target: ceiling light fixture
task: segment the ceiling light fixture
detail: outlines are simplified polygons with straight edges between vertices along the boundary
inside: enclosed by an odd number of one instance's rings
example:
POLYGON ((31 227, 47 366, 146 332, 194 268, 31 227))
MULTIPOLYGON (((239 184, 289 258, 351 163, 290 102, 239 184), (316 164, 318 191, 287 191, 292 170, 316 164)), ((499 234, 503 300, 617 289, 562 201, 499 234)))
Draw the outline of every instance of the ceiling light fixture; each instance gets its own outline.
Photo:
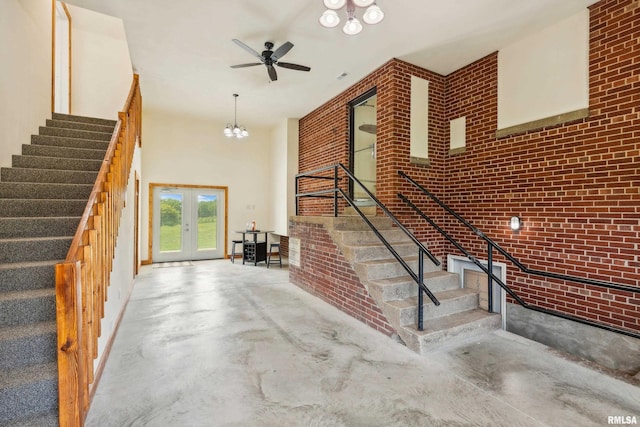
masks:
POLYGON ((237 100, 238 94, 233 94, 235 100, 234 113, 234 123, 233 127, 229 122, 226 126, 224 130, 224 135, 229 138, 234 137, 240 139, 249 136, 249 133, 243 125, 238 126, 237 121, 237 100))
POLYGON ((347 21, 343 28, 343 32, 348 35, 355 35, 361 32, 363 28, 362 24, 355 16, 356 7, 367 8, 362 17, 365 23, 372 25, 376 24, 382 21, 384 17, 384 13, 375 2, 375 0, 322 0, 327 9, 321 16, 319 20, 321 25, 327 28, 331 28, 335 27, 340 23, 340 19, 336 11, 340 9, 346 5, 347 17, 347 21))

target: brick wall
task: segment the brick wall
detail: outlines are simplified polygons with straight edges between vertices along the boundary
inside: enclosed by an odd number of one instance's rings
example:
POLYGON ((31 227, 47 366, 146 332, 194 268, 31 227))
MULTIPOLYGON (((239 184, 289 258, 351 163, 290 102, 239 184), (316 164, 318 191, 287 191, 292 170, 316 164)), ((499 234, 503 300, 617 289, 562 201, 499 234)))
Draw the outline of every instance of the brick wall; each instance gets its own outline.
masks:
POLYGON ((387 323, 386 319, 359 280, 348 261, 342 255, 323 225, 292 221, 289 227, 289 239, 297 238, 301 240, 300 249, 300 264, 303 268, 290 265, 289 270, 290 281, 310 293, 335 306, 339 309, 373 328, 387 335, 391 335, 395 330, 387 323))
MULTIPOLYGON (((433 191, 440 194, 442 190, 443 161, 445 153, 445 141, 448 123, 445 130, 445 104, 444 99, 445 77, 394 58, 344 92, 301 119, 299 123, 299 140, 300 146, 299 169, 302 173, 339 162, 349 167, 349 103, 375 86, 377 95, 377 178, 376 196, 412 229, 434 242, 431 247, 434 253, 442 255, 443 243, 436 243, 438 235, 411 215, 396 195, 402 183, 397 171, 401 169, 422 182, 430 183, 433 191), (411 74, 430 81, 429 131, 431 167, 412 165, 409 160, 410 100, 411 74)), ((301 199, 299 211, 301 215, 332 215, 332 205, 321 199, 301 199)), ((327 188, 332 182, 317 182, 303 181, 300 188, 300 192, 327 188)), ((347 189, 346 181, 342 180, 343 189, 347 189)), ((435 216, 440 216, 438 211, 430 211, 435 216)))
MULTIPOLYGON (((497 54, 491 55, 447 77, 446 111, 448 120, 464 115, 467 119, 467 152, 446 158, 445 202, 531 268, 637 286, 640 280, 640 45, 640 1, 604 0, 591 7, 590 42, 590 116, 582 120, 506 138, 496 139, 497 111, 497 54), (521 215, 525 228, 515 235, 507 226, 510 215, 521 215)), ((509 266, 509 283, 526 301, 539 306, 638 331, 640 327, 640 295, 615 291, 607 292, 591 287, 538 278, 517 273, 509 266)), ((485 245, 449 222, 445 226, 478 256, 486 258, 485 245)))
MULTIPOLYGON (((413 216, 395 196, 398 190, 411 194, 410 187, 398 179, 397 170, 403 169, 530 268, 581 276, 635 286, 640 283, 640 59, 640 2, 636 0, 604 0, 591 7, 590 44, 590 117, 578 121, 500 139, 495 138, 497 122, 497 53, 487 56, 445 77, 394 59, 324 105, 300 120, 300 172, 329 164, 348 161, 348 102, 372 87, 377 87, 378 101, 377 119, 378 135, 377 196, 395 213, 440 257, 459 253, 413 216), (430 167, 409 165, 409 102, 411 74, 430 80, 429 144, 430 167), (463 154, 450 155, 448 151, 449 121, 463 115, 467 118, 467 148, 463 154), (522 216, 525 228, 516 235, 508 229, 508 218, 513 215, 522 216)), ((618 291, 604 291, 591 287, 538 278, 517 273, 509 264, 507 281, 528 303, 633 330, 640 331, 640 295, 618 291)), ((450 233, 480 258, 486 258, 486 244, 446 218, 431 203, 417 203, 450 233)), ((326 202, 304 202, 302 214, 329 214, 326 202)), ((332 260, 327 259, 322 268, 330 269, 332 260)))

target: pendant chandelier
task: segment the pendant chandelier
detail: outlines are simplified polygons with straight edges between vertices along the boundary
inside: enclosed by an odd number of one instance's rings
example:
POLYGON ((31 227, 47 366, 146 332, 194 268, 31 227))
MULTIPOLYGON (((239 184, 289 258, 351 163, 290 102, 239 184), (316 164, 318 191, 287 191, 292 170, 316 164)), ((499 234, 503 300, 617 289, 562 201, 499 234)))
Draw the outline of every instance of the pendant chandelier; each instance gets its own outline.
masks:
POLYGON ((226 137, 230 138, 234 137, 240 139, 249 136, 249 134, 245 127, 237 124, 237 100, 238 94, 233 94, 234 98, 234 122, 233 126, 228 122, 223 132, 226 137))
POLYGON ((343 32, 348 35, 355 35, 361 32, 363 27, 355 15, 356 7, 367 8, 362 17, 365 23, 372 25, 376 24, 382 21, 384 17, 384 13, 377 5, 374 0, 322 0, 327 10, 321 16, 319 20, 321 25, 328 28, 336 27, 340 23, 340 19, 336 11, 340 9, 346 5, 347 16, 347 20, 343 28, 343 32))

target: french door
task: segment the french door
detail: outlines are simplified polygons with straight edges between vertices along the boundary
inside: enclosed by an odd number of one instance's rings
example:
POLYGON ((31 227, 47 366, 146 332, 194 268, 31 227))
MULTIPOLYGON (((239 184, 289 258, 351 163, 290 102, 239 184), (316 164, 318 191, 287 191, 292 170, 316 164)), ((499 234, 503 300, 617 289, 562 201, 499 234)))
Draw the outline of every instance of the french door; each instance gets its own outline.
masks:
POLYGON ((162 262, 224 258, 225 214, 225 190, 221 189, 198 188, 184 187, 156 186, 153 190, 153 262, 162 262))

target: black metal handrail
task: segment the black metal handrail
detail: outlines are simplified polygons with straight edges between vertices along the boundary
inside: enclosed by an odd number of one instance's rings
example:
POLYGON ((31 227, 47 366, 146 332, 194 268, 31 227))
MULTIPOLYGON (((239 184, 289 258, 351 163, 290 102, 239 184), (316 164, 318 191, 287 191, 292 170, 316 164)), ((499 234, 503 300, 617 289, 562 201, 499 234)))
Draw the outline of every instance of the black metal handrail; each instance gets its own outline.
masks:
POLYGON ((521 305, 525 308, 574 321, 640 339, 640 333, 638 333, 582 318, 528 304, 521 298, 507 285, 493 273, 492 262, 492 249, 496 249, 524 273, 595 286, 635 293, 640 293, 640 288, 577 276, 573 276, 533 269, 529 269, 484 233, 472 225, 433 194, 402 171, 398 171, 399 175, 403 177, 451 215, 471 230, 488 244, 487 267, 470 254, 467 250, 440 227, 405 196, 398 192, 398 197, 402 200, 459 250, 472 262, 488 275, 488 289, 489 311, 492 311, 492 295, 491 288, 494 281, 521 305))
POLYGON ((296 197, 295 214, 299 215, 299 199, 305 197, 314 197, 327 198, 326 194, 333 193, 334 203, 333 210, 334 216, 338 217, 338 196, 342 197, 356 212, 412 278, 418 286, 418 330, 423 330, 423 291, 436 306, 441 304, 424 283, 424 254, 438 267, 440 262, 385 206, 342 164, 337 164, 323 167, 312 171, 302 173, 295 175, 295 187, 296 197), (347 193, 337 185, 340 180, 338 175, 340 171, 344 172, 348 179, 359 186, 367 195, 392 221, 403 233, 409 237, 418 248, 418 270, 417 274, 397 252, 370 220, 366 216, 347 193), (332 179, 334 183, 334 188, 307 192, 299 194, 299 181, 304 178, 328 180, 332 179), (319 176, 315 174, 333 169, 333 177, 319 176))

